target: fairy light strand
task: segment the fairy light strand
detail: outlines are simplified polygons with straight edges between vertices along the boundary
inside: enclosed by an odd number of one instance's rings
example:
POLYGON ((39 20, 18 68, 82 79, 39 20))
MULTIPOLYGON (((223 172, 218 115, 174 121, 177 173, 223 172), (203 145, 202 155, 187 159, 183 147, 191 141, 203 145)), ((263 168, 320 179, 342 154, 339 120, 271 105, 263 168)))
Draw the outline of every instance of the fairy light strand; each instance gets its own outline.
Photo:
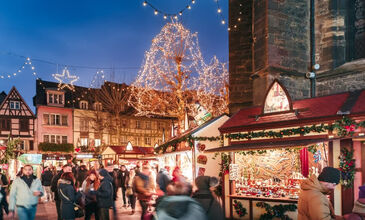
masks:
POLYGON ((144 0, 142 3, 143 6, 146 7, 148 6, 149 7, 153 10, 153 14, 157 16, 160 15, 162 15, 163 19, 165 19, 165 20, 169 18, 177 20, 179 17, 180 15, 181 17, 186 10, 190 10, 192 9, 192 5, 196 4, 196 1, 198 0, 189 0, 189 4, 182 8, 176 13, 169 13, 158 8, 153 4, 150 2, 146 0, 144 0))

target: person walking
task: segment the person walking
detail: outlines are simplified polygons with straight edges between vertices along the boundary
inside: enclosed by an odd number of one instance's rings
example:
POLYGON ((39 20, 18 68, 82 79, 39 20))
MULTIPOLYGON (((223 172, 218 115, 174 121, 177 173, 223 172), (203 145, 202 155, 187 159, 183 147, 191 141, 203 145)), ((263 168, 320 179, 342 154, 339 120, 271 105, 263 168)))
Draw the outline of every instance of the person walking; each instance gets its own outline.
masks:
POLYGON ((93 213, 95 216, 95 220, 99 220, 99 215, 97 205, 96 190, 98 190, 100 183, 97 172, 94 170, 90 170, 88 176, 84 181, 82 185, 82 191, 85 195, 85 220, 90 220, 93 213))
POLYGON ((149 176, 151 171, 150 172, 150 167, 147 165, 143 165, 141 171, 135 176, 134 187, 137 194, 137 197, 140 203, 142 209, 141 218, 143 220, 144 217, 147 212, 148 206, 148 201, 150 201, 152 195, 151 190, 150 184, 150 180, 149 176))
POLYGON ((54 194, 54 198, 57 212, 57 218, 58 220, 62 220, 61 216, 60 205, 61 207, 61 202, 60 198, 58 194, 58 181, 61 177, 63 173, 72 172, 72 168, 71 165, 67 164, 62 167, 61 171, 58 172, 52 179, 51 186, 51 190, 54 194))
POLYGON ((113 178, 109 175, 108 171, 104 169, 100 169, 99 171, 100 185, 97 191, 96 192, 97 199, 97 203, 99 214, 99 219, 102 220, 109 220, 109 210, 113 205, 113 193, 114 191, 112 182, 113 178))
POLYGON ((14 218, 14 212, 16 207, 19 219, 24 220, 34 220, 36 212, 39 198, 44 194, 43 188, 41 182, 37 177, 33 175, 33 167, 30 165, 24 165, 21 176, 16 178, 13 182, 11 188, 9 202, 9 212, 10 218, 14 218))
POLYGON ((329 200, 328 201, 327 195, 333 191, 336 186, 340 181, 340 171, 332 167, 325 167, 317 178, 314 174, 309 178, 303 181, 301 185, 301 191, 299 196, 298 205, 298 220, 309 220, 320 219, 325 220, 342 219, 342 217, 335 216, 333 207, 329 200))
POLYGON ((126 180, 126 186, 125 184, 126 190, 126 195, 128 198, 129 203, 131 206, 132 210, 131 214, 132 216, 135 212, 136 198, 135 192, 133 188, 133 184, 135 177, 135 173, 134 169, 131 169, 129 172, 129 174, 126 180))
POLYGON ((47 167, 45 167, 44 171, 41 176, 41 178, 42 186, 44 187, 45 195, 45 201, 51 201, 51 203, 54 199, 53 192, 51 190, 51 186, 53 175, 52 171, 47 167))
POLYGON ((77 190, 75 186, 75 180, 72 172, 66 172, 61 175, 61 177, 58 181, 58 194, 61 201, 60 212, 61 210, 61 218, 64 220, 74 220, 75 218, 75 212, 74 207, 75 209, 74 203, 76 203, 81 196, 81 192, 77 192, 77 190))
POLYGON ((219 181, 218 179, 214 177, 204 176, 200 176, 195 179, 195 184, 198 189, 194 194, 192 197, 193 198, 197 201, 198 201, 205 211, 209 220, 210 219, 222 220, 224 219, 224 215, 223 210, 220 204, 215 198, 210 188, 214 188, 218 183, 219 185, 219 181))
POLYGON ((6 189, 8 188, 9 180, 8 182, 8 178, 4 173, 3 175, 1 168, 0 171, 0 193, 2 196, 2 198, 0 200, 0 219, 3 219, 3 210, 2 212, 3 208, 5 212, 7 214, 9 214, 9 205, 7 201, 6 189))
POLYGON ((119 175, 120 176, 119 180, 120 178, 120 185, 122 193, 123 205, 123 207, 126 207, 127 206, 126 197, 126 180, 128 176, 128 170, 127 170, 125 165, 122 165, 121 168, 119 175))
POLYGON ((168 184, 172 183, 171 182, 171 179, 168 173, 166 168, 161 168, 157 175, 156 179, 156 183, 158 184, 160 190, 162 190, 165 194, 167 193, 166 189, 168 184))

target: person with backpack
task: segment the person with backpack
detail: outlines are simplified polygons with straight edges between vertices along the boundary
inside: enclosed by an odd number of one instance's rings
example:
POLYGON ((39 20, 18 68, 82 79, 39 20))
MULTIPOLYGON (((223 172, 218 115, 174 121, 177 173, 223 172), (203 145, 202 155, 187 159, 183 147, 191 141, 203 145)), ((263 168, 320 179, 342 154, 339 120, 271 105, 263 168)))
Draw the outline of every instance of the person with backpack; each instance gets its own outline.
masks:
POLYGON ((49 201, 53 201, 54 199, 54 198, 53 194, 51 190, 51 186, 53 175, 52 170, 51 172, 47 166, 46 168, 45 166, 44 171, 41 176, 41 178, 42 186, 44 187, 46 202, 49 201))
POLYGON ((174 185, 170 184, 167 188, 167 196, 161 197, 161 198, 156 205, 155 215, 157 216, 157 219, 170 220, 191 220, 195 219, 199 220, 218 219, 214 217, 212 218, 207 218, 206 212, 197 201, 190 197, 192 191, 192 187, 189 183, 183 182, 176 182, 174 185))
POLYGON ((10 196, 9 201, 9 214, 11 219, 14 218, 15 207, 16 208, 19 219, 24 220, 34 220, 35 218, 38 203, 39 199, 44 193, 43 188, 41 182, 37 177, 33 175, 33 167, 30 165, 25 165, 22 170, 22 175, 16 178, 13 182, 11 186, 10 196))
POLYGON ((75 184, 75 179, 72 172, 64 172, 58 182, 58 194, 61 201, 60 212, 61 210, 61 218, 64 220, 74 220, 76 216, 75 215, 75 209, 74 211, 75 205, 74 205, 81 197, 81 193, 77 191, 75 184))
POLYGON ((202 206, 206 213, 209 220, 210 219, 223 220, 224 218, 224 213, 222 208, 219 202, 217 201, 212 192, 211 189, 212 188, 219 184, 219 180, 218 179, 214 177, 204 176, 200 176, 196 178, 195 182, 196 186, 198 189, 194 194, 192 198, 194 198, 202 206))
POLYGON ((104 169, 100 169, 99 172, 100 185, 97 191, 96 190, 97 202, 100 220, 109 220, 109 210, 113 205, 113 198, 114 194, 113 183, 113 178, 109 175, 108 171, 104 169))
POLYGON ((61 171, 60 171, 54 176, 53 176, 51 184, 51 190, 54 194, 55 203, 57 212, 57 218, 58 220, 62 220, 61 215, 60 207, 61 205, 61 200, 58 194, 58 181, 61 177, 63 173, 70 172, 72 172, 72 168, 71 165, 67 164, 63 166, 61 171))
POLYGON ((134 189, 133 185, 135 176, 135 170, 133 169, 132 168, 129 172, 129 174, 126 180, 126 195, 128 198, 129 202, 131 205, 132 210, 131 214, 132 216, 135 212, 136 198, 134 189))

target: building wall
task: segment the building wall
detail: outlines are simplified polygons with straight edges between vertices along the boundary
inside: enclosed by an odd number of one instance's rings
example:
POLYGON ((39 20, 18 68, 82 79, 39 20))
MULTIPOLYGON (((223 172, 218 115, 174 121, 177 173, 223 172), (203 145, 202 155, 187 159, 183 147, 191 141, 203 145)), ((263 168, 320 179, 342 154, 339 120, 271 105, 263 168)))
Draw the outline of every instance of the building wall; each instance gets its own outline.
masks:
POLYGON ((52 135, 50 134, 57 135, 66 135, 67 137, 67 142, 69 143, 73 143, 73 110, 69 108, 54 107, 46 106, 37 106, 37 140, 36 147, 40 143, 44 141, 43 139, 43 135, 47 134, 52 135), (44 124, 43 115, 46 114, 54 114, 67 115, 67 126, 49 125, 44 124))

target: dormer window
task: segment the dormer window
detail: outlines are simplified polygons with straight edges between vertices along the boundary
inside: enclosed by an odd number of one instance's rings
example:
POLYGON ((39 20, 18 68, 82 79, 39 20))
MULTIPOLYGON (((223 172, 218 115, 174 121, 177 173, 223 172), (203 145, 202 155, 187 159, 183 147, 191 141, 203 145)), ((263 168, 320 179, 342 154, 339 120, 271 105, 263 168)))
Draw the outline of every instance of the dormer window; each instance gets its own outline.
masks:
POLYGON ((94 104, 94 110, 97 111, 102 111, 102 104, 98 102, 97 102, 95 103, 94 104))
POLYGON ((63 92, 53 91, 47 91, 47 104, 54 105, 63 105, 64 103, 64 94, 63 92))
POLYGON ((88 102, 86 101, 80 101, 80 109, 83 109, 87 110, 88 108, 88 102))
POLYGON ((17 110, 21 109, 20 108, 20 102, 18 101, 10 101, 10 109, 17 110))

